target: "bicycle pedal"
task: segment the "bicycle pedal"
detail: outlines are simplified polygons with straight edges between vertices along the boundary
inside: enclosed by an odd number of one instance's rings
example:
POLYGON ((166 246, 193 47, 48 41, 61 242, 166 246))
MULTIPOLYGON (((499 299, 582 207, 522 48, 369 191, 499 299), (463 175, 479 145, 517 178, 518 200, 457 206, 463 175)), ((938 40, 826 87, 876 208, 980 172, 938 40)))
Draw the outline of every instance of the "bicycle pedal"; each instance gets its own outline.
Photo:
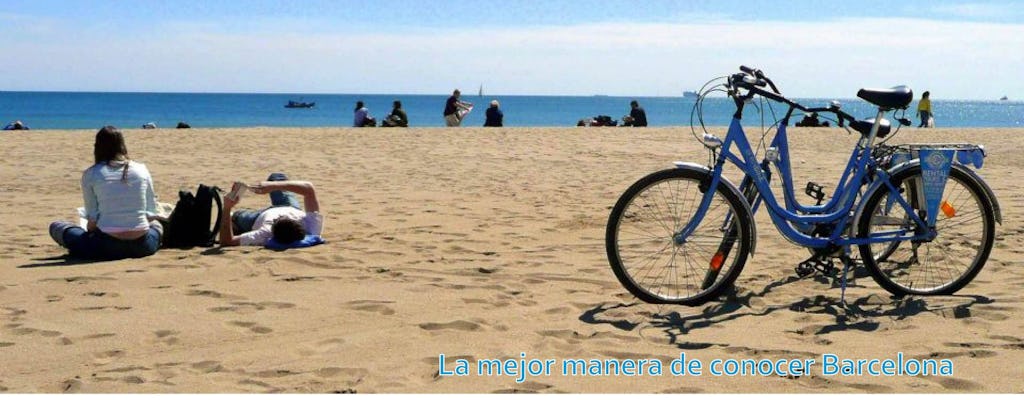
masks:
POLYGON ((808 276, 814 273, 815 269, 810 265, 805 262, 801 262, 795 269, 796 274, 797 273, 798 277, 803 278, 808 276))
POLYGON ((822 258, 818 256, 815 256, 800 263, 795 269, 795 270, 799 277, 803 278, 818 272, 825 276, 833 277, 838 276, 839 269, 835 268, 834 263, 831 258, 822 258))
POLYGON ((824 186, 820 185, 813 182, 808 182, 805 188, 805 194, 811 197, 816 200, 819 206, 825 197, 824 186))

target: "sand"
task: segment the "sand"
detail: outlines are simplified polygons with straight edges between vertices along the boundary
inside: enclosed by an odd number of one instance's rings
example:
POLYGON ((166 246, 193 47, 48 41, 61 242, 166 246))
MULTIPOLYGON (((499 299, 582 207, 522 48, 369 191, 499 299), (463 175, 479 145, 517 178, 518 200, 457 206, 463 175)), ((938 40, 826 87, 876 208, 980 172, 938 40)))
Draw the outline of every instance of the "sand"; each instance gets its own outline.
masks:
MULTIPOLYGON (((94 130, 5 132, 0 137, 0 332, 0 392, 908 392, 1021 392, 1024 373, 1024 182, 1023 129, 905 129, 897 141, 966 141, 986 144, 990 154, 982 171, 1000 200, 1004 220, 987 266, 959 295, 895 300, 862 273, 846 296, 856 309, 848 315, 838 306, 839 289, 815 278, 797 279, 793 269, 808 253, 782 239, 763 211, 757 215, 758 247, 728 298, 697 307, 647 305, 636 300, 615 280, 604 254, 604 229, 611 206, 630 183, 677 160, 705 161, 707 156, 684 128, 623 129, 619 128, 305 129, 255 128, 125 131, 131 156, 149 166, 161 201, 175 202, 178 190, 204 183, 229 188, 232 180, 258 181, 274 170, 316 182, 326 217, 325 246, 281 252, 252 248, 165 250, 145 259, 90 263, 68 261, 44 231, 50 220, 71 218, 81 202, 78 179, 90 161, 94 130), (798 378, 689 376, 599 377, 536 376, 518 384, 513 377, 439 376, 438 354, 471 361, 495 358, 651 358, 669 362, 681 353, 706 361, 718 358, 819 358, 827 352, 854 359, 909 357, 951 359, 956 367, 952 377, 803 376, 798 378)), ((797 185, 812 179, 833 189, 855 137, 837 129, 796 129, 791 134, 797 185)), ((263 200, 250 195, 241 204, 259 208, 263 200)))

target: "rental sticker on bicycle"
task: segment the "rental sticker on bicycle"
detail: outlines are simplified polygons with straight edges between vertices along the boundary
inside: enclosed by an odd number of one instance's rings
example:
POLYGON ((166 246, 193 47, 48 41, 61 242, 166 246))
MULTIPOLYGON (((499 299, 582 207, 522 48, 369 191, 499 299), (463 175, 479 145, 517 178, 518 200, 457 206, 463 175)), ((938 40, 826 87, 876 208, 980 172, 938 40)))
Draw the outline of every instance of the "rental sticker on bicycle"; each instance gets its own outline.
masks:
POLYGON ((929 226, 934 226, 936 222, 937 214, 951 166, 952 158, 956 150, 944 149, 920 149, 920 156, 922 168, 923 192, 926 203, 927 211, 927 222, 929 226))

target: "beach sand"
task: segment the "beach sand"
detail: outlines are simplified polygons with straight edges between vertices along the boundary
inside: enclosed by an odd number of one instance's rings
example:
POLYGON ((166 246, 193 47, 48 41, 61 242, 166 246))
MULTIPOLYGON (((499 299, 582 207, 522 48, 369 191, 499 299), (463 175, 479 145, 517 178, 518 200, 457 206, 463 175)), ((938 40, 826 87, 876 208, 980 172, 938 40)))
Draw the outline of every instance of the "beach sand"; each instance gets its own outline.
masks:
MULTIPOLYGON (((193 190, 199 182, 229 189, 234 180, 258 181, 274 170, 316 183, 326 218, 325 246, 279 252, 256 248, 165 250, 145 259, 92 263, 69 263, 45 231, 49 221, 72 218, 82 201, 78 179, 90 162, 95 130, 6 132, 0 135, 0 306, 0 392, 976 392, 1021 392, 1024 371, 1024 157, 1020 151, 1024 129, 904 129, 895 142, 970 142, 986 144, 989 155, 981 172, 1001 202, 1003 219, 986 269, 958 295, 895 300, 862 273, 846 295, 857 311, 846 316, 838 304, 840 290, 813 278, 797 279, 793 268, 809 254, 781 238, 763 210, 757 216, 758 246, 728 298, 697 307, 647 305, 630 296, 612 274, 605 255, 604 230, 611 207, 630 183, 679 159, 705 163, 707 155, 684 128, 476 128, 446 129, 254 128, 125 131, 131 157, 148 165, 161 201, 174 203, 179 189, 193 190), (949 358, 956 365, 953 377, 849 376, 758 377, 670 376, 667 367, 681 352, 704 361, 723 358, 819 358, 829 352, 844 358, 949 358), (464 376, 438 376, 440 352, 449 360, 509 358, 567 359, 651 358, 665 361, 664 376, 529 377, 523 384, 504 376, 464 376)), ((797 186, 811 179, 832 190, 856 137, 838 129, 793 129, 791 143, 797 186)), ((250 194, 240 206, 261 207, 265 200, 250 194)))

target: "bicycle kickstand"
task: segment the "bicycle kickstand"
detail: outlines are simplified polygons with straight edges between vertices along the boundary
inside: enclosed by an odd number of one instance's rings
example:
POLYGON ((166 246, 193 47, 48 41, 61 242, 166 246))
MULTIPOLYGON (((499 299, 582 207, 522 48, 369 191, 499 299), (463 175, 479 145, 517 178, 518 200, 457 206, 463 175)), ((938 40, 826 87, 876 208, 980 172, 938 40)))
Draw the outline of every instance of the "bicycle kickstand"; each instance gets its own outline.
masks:
POLYGON ((849 311, 847 305, 845 301, 845 292, 847 287, 848 281, 847 277, 850 270, 854 263, 852 259, 849 255, 849 247, 844 248, 843 252, 840 258, 844 266, 843 267, 841 278, 841 304, 844 310, 849 311))

